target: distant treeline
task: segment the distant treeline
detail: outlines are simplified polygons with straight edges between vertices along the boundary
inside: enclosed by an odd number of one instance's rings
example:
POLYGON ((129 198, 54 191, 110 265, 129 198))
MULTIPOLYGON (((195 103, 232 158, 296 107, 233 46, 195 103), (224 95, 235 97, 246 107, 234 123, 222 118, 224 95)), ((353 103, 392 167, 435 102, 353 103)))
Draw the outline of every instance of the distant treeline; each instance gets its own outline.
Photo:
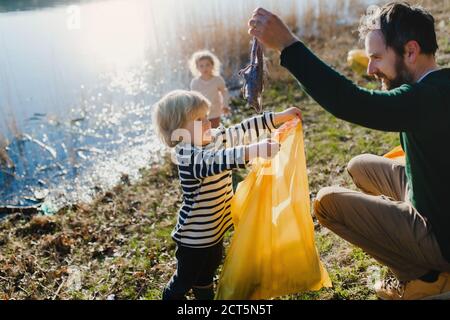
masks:
POLYGON ((74 4, 79 4, 98 1, 106 1, 104 0, 0 0, 0 12, 23 11, 39 9, 47 8, 49 7, 66 6, 74 4))

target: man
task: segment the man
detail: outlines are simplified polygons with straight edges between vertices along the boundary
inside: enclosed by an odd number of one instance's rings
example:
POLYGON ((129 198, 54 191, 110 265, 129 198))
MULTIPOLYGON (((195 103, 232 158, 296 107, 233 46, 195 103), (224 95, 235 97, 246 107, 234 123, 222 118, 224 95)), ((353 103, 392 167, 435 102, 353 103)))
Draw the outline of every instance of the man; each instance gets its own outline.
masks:
POLYGON ((361 248, 381 263, 389 267, 397 278, 378 282, 375 286, 376 294, 383 299, 399 299, 450 298, 450 200, 450 153, 448 148, 450 139, 450 69, 438 69, 435 59, 435 53, 438 48, 434 26, 434 18, 420 7, 411 6, 406 3, 389 3, 361 19, 360 32, 365 41, 366 51, 369 57, 367 73, 382 81, 384 91, 367 90, 359 87, 332 69, 313 54, 288 28, 277 16, 261 8, 256 10, 249 22, 249 34, 256 36, 265 46, 278 50, 281 54, 281 64, 295 76, 308 94, 324 108, 338 118, 373 129, 399 132, 402 146, 406 155, 406 165, 374 155, 360 155, 350 161, 347 170, 362 193, 338 187, 331 187, 320 190, 314 203, 314 211, 320 223, 351 243, 361 248))

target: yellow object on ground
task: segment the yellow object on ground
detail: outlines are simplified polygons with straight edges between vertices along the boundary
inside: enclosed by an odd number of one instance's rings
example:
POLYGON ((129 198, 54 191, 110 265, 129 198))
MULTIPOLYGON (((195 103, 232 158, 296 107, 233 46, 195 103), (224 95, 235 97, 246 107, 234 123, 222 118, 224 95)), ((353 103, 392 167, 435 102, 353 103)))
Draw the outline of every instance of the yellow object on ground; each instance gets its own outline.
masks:
POLYGON ((366 72, 369 61, 369 59, 367 56, 365 51, 360 49, 356 49, 348 52, 347 61, 348 65, 352 68, 352 70, 359 74, 365 74, 366 72))
POLYGON ((232 213, 235 230, 220 278, 216 299, 265 299, 308 290, 317 290, 325 286, 330 288, 331 282, 327 272, 321 262, 315 246, 313 221, 310 212, 310 203, 303 138, 302 126, 300 120, 292 120, 277 131, 275 138, 282 143, 280 152, 271 160, 256 159, 248 176, 238 187, 232 203, 232 213))
POLYGON ((405 161, 405 154, 401 146, 398 146, 396 147, 384 155, 384 157, 394 160, 400 161, 403 162, 405 161))

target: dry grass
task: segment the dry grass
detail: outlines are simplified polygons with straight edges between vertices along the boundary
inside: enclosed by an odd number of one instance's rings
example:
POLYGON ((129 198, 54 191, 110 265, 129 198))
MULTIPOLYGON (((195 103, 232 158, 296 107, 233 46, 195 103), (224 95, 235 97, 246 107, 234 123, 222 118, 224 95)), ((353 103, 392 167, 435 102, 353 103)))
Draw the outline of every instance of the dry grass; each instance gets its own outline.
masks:
MULTIPOLYGON (((223 63, 223 74, 226 80, 236 75, 237 71, 248 62, 248 55, 251 39, 247 32, 247 21, 253 10, 258 6, 256 1, 247 1, 242 3, 239 12, 249 13, 242 17, 223 17, 220 12, 214 11, 211 14, 213 22, 208 28, 200 27, 197 22, 199 17, 194 14, 189 15, 185 25, 180 26, 180 30, 189 30, 189 40, 177 44, 177 50, 187 59, 194 51, 205 48, 215 52, 223 63)), ((358 5, 358 0, 349 0, 351 10, 347 12, 342 4, 345 0, 337 1, 336 5, 330 5, 329 1, 321 0, 317 9, 310 2, 306 2, 303 8, 299 8, 299 3, 295 1, 286 9, 274 1, 271 10, 278 13, 291 29, 306 39, 329 39, 336 36, 348 27, 336 23, 347 15, 357 16, 365 9, 358 5), (301 16, 295 14, 303 10, 301 16)), ((273 80, 278 78, 279 70, 270 75, 273 80)), ((268 52, 269 58, 274 53, 268 52)))
MULTIPOLYGON (((142 171, 142 180, 131 186, 126 180, 111 191, 101 194, 92 204, 82 204, 66 209, 51 217, 14 214, 0 222, 0 299, 160 299, 161 290, 175 269, 174 244, 170 237, 181 198, 181 193, 176 171, 171 162, 166 161, 165 165, 142 171)), ((383 154, 398 143, 397 135, 367 129, 344 122, 333 117, 305 95, 289 75, 281 71, 276 81, 273 73, 264 93, 265 108, 269 110, 282 110, 291 105, 298 105, 303 109, 305 142, 310 188, 313 197, 323 187, 336 184, 355 189, 344 169, 347 163, 353 156, 366 152, 383 154)), ((374 293, 370 286, 370 281, 375 271, 386 272, 383 268, 359 249, 349 244, 324 228, 316 226, 316 243, 322 258, 331 276, 334 287, 317 292, 287 296, 282 299, 375 299, 374 293)), ((375 85, 366 78, 354 75, 345 63, 347 51, 361 45, 356 34, 352 32, 356 26, 340 26, 335 29, 329 28, 330 35, 311 35, 306 41, 323 59, 360 84, 366 86, 375 85)), ((437 31, 441 47, 438 57, 442 66, 448 65, 449 14, 445 9, 449 1, 444 0, 442 5, 432 7, 438 24, 444 21, 444 26, 437 31)), ((253 113, 242 100, 238 99, 232 101, 236 111, 231 121, 236 122, 253 113)))

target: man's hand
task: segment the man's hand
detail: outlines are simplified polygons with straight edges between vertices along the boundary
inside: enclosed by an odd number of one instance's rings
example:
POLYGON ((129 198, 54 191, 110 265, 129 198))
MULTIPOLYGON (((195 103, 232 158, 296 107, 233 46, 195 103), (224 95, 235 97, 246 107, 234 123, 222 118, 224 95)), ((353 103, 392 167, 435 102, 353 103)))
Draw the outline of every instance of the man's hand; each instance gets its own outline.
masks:
POLYGON ((248 22, 249 29, 248 33, 254 36, 265 46, 276 50, 280 52, 285 48, 299 40, 291 31, 283 21, 276 15, 262 8, 257 8, 248 22))
POLYGON ((301 120, 302 118, 302 114, 300 109, 295 107, 291 107, 282 112, 279 112, 274 114, 274 124, 278 126, 279 125, 283 123, 291 120, 297 117, 301 120))

